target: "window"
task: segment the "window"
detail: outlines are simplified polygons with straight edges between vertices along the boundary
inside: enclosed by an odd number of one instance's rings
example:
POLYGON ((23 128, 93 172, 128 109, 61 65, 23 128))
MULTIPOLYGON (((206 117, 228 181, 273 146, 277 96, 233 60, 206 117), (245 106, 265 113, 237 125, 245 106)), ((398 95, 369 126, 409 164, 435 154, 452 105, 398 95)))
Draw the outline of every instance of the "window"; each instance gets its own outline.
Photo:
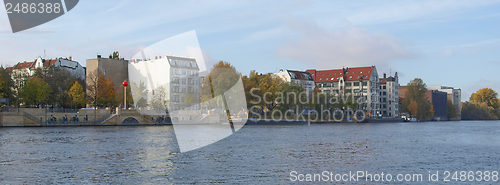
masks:
POLYGON ((354 86, 359 86, 360 83, 358 82, 354 82, 354 86))
POLYGON ((362 82, 363 87, 364 86, 367 86, 367 82, 362 82))
POLYGON ((345 85, 347 86, 351 86, 351 82, 346 82, 345 85))

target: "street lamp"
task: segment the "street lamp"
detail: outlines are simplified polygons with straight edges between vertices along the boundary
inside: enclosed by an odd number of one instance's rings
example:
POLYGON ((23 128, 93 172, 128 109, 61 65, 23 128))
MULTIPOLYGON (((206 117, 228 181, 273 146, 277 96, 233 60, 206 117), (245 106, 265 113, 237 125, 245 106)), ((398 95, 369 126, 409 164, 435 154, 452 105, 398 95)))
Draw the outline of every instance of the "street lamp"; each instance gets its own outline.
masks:
POLYGON ((127 109, 126 98, 126 89, 128 85, 128 83, 125 79, 122 83, 122 85, 124 88, 124 109, 126 110, 127 109))

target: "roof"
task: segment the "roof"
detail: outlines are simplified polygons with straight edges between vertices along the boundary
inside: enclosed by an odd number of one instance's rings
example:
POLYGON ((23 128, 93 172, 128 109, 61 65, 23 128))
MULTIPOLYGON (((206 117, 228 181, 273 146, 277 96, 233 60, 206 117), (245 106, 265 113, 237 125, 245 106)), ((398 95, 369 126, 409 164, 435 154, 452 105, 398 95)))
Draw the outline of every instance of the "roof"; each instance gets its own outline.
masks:
POLYGON ((308 80, 313 80, 313 79, 310 73, 306 72, 291 70, 287 70, 291 78, 291 79, 308 80))
POLYGON ((36 63, 34 62, 21 62, 23 63, 19 63, 14 66, 14 69, 19 69, 30 68, 36 63))
MULTIPOLYGON (((35 61, 31 62, 20 62, 13 66, 13 67, 14 68, 9 70, 18 69, 22 69, 31 68, 35 67, 35 62, 36 64, 37 58, 35 61)), ((46 67, 52 66, 60 59, 42 59, 43 66, 46 67)))
POLYGON ((337 82, 341 79, 339 78, 344 78, 344 81, 351 81, 370 80, 374 68, 373 66, 371 67, 361 67, 345 68, 341 69, 325 70, 306 70, 306 72, 310 73, 314 79, 315 82, 337 82))
POLYGON ((8 67, 4 69, 6 70, 4 71, 11 72, 12 72, 13 68, 14 67, 8 67))
POLYGON ((382 84, 386 84, 388 80, 389 81, 393 81, 394 83, 395 79, 394 77, 389 77, 387 78, 380 78, 379 80, 381 85, 382 84))
POLYGON ((56 64, 55 63, 59 60, 57 59, 49 59, 47 60, 43 60, 43 66, 46 67, 52 66, 56 64))

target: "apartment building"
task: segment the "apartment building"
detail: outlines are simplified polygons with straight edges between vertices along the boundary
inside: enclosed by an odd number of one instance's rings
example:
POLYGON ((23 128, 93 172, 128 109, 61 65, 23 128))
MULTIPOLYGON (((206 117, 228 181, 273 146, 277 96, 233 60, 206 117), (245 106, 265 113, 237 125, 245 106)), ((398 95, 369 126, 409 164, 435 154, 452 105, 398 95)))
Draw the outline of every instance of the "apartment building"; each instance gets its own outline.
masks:
POLYGON ((387 76, 384 72, 383 77, 384 78, 380 78, 380 85, 379 87, 380 91, 379 93, 380 97, 379 102, 380 100, 380 109, 382 117, 387 118, 394 118, 399 117, 399 89, 398 76, 397 72, 392 76, 387 77, 387 76))
POLYGON ((374 65, 369 67, 357 67, 337 69, 327 70, 316 70, 314 69, 306 70, 306 72, 310 73, 313 78, 316 85, 322 93, 332 94, 340 96, 345 95, 350 96, 354 96, 356 100, 362 98, 363 102, 365 102, 358 106, 365 111, 368 117, 378 117, 381 115, 380 108, 380 94, 379 96, 380 88, 379 89, 380 83, 376 67, 374 65))
POLYGON ((310 73, 306 72, 291 70, 282 69, 277 73, 273 73, 277 76, 283 79, 284 81, 297 84, 301 86, 307 93, 311 93, 313 92, 315 87, 315 83, 313 78, 310 73))

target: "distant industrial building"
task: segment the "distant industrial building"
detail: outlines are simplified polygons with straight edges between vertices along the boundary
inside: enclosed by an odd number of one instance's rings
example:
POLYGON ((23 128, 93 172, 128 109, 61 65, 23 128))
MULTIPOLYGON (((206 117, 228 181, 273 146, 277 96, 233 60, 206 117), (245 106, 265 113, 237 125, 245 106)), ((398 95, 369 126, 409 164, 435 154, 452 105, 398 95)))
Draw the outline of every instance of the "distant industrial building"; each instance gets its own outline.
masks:
POLYGON ((457 111, 457 117, 453 118, 449 118, 449 119, 456 120, 460 120, 461 118, 461 89, 456 89, 452 87, 446 86, 428 86, 428 89, 433 90, 435 90, 447 93, 447 98, 455 107, 457 111))
POLYGON ((439 121, 448 120, 447 111, 447 93, 436 90, 427 90, 426 95, 427 99, 432 103, 434 112, 433 120, 439 121))

